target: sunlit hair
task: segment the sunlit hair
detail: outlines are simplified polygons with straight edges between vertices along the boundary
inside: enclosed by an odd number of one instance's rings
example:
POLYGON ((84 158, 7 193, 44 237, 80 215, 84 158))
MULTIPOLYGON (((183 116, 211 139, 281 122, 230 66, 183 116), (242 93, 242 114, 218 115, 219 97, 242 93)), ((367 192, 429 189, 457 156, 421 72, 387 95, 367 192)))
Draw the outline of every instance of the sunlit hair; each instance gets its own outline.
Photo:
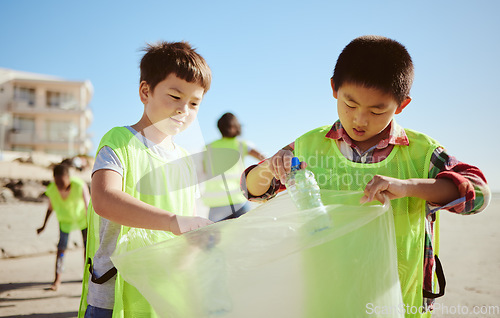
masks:
POLYGON ((211 70, 203 57, 197 53, 195 49, 187 42, 168 42, 162 41, 154 44, 149 44, 142 50, 146 52, 141 60, 140 67, 141 74, 140 77, 140 82, 145 81, 153 91, 157 84, 165 79, 172 73, 178 77, 190 83, 196 83, 203 87, 205 93, 209 90, 211 83, 211 70))
POLYGON ((348 83, 357 84, 369 88, 375 88, 392 95, 400 105, 409 96, 414 76, 414 69, 411 57, 405 47, 397 41, 381 36, 368 35, 359 37, 351 41, 342 51, 337 61, 332 78, 337 91, 343 84, 348 83))
POLYGON ((238 136, 241 134, 241 126, 237 118, 234 114, 228 112, 221 116, 217 123, 217 126, 223 137, 226 137, 230 138, 238 136))

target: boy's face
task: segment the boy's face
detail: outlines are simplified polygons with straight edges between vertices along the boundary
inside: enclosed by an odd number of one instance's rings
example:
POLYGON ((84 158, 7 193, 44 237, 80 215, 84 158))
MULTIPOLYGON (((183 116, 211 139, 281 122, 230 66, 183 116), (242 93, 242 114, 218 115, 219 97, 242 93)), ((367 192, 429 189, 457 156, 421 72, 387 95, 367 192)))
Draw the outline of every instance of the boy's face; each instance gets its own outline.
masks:
POLYGON ((238 136, 241 132, 241 126, 237 119, 234 119, 229 126, 229 135, 230 137, 234 137, 238 136))
POLYGON ((391 95, 374 88, 367 88, 361 85, 355 84, 345 83, 336 92, 332 81, 333 94, 337 101, 337 106, 339 118, 345 131, 358 147, 364 151, 377 144, 389 132, 384 132, 395 115, 401 112, 404 107, 412 100, 408 97, 400 106, 391 95))
POLYGON ((69 175, 62 175, 60 176, 54 176, 54 181, 56 185, 59 190, 66 190, 70 184, 70 179, 69 175))
POLYGON ((204 94, 204 90, 198 83, 190 83, 177 77, 175 74, 169 74, 167 78, 157 84, 153 92, 147 83, 143 81, 140 85, 140 94, 141 100, 145 106, 145 113, 153 125, 160 131, 168 136, 176 135, 186 129, 195 119, 204 94))

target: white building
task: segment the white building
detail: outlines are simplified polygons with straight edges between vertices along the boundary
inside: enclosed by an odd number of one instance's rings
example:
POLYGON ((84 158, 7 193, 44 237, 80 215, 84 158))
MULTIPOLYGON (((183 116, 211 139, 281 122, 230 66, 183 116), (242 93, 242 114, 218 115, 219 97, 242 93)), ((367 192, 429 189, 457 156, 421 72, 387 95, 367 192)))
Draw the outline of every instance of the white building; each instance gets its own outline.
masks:
POLYGON ((91 148, 91 137, 87 132, 92 120, 92 114, 89 104, 93 94, 93 87, 90 81, 70 81, 55 77, 0 68, 0 151, 31 152, 39 152, 70 157, 79 154, 87 154, 91 148))

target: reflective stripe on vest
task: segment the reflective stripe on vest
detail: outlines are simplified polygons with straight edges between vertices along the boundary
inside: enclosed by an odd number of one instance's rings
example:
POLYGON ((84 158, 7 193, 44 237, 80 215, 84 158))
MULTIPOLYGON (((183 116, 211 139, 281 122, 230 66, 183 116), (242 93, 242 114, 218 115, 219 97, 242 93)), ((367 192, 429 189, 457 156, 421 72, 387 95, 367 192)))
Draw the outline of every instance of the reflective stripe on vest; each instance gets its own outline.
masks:
POLYGON ((213 162, 216 160, 224 160, 218 156, 215 160, 213 154, 217 148, 223 148, 232 149, 238 151, 240 155, 240 158, 237 163, 227 169, 222 175, 206 181, 205 184, 205 190, 202 197, 204 204, 210 207, 215 207, 226 206, 243 203, 247 201, 245 197, 242 194, 240 188, 240 179, 244 169, 243 160, 247 151, 246 145, 241 141, 236 138, 222 138, 222 139, 215 141, 207 146, 207 154, 204 164, 207 171, 219 170, 214 166, 224 166, 225 162, 213 162))
MULTIPOLYGON (((395 146, 387 158, 381 162, 370 164, 355 163, 345 158, 340 151, 335 140, 325 137, 331 126, 324 126, 309 132, 298 138, 295 142, 295 155, 308 164, 308 168, 314 173, 320 188, 336 190, 363 190, 368 182, 377 174, 401 179, 418 178, 427 178, 431 156, 433 152, 439 145, 436 141, 420 133, 408 129, 406 132, 410 142, 409 146, 395 146)), ((391 200, 394 215, 398 255, 398 268, 403 298, 405 305, 420 308, 422 304, 423 266, 425 231, 425 201, 417 198, 403 198, 391 200)), ((435 229, 435 239, 433 243, 435 254, 439 253, 439 216, 436 212, 437 221, 435 229)))

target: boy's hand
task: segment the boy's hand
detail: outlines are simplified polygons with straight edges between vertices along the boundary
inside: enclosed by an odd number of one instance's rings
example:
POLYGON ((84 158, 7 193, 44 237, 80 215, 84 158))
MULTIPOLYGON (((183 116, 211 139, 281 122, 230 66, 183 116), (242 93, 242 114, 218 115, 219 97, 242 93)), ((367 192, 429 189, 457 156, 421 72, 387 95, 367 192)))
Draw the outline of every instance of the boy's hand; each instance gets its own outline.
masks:
POLYGON ((438 179, 431 178, 427 179, 416 178, 403 180, 384 176, 376 175, 367 185, 364 191, 364 195, 359 202, 364 203, 374 200, 383 202, 386 195, 390 200, 398 198, 409 197, 414 197, 419 198, 437 205, 445 205, 461 197, 460 193, 453 181, 444 178, 438 179))
POLYGON ((390 200, 407 196, 407 191, 408 181, 379 175, 375 175, 371 181, 366 185, 364 192, 365 195, 361 198, 360 202, 361 204, 369 202, 374 200, 378 200, 379 202, 384 203, 384 197, 387 196, 390 200))
MULTIPOLYGON (((291 161, 294 156, 292 151, 287 149, 281 149, 273 156, 265 161, 268 165, 268 169, 277 180, 280 180, 281 183, 284 184, 287 176, 291 170, 291 161)), ((301 164, 301 169, 306 168, 307 164, 303 161, 301 164)))
POLYGON ((205 218, 200 217, 196 216, 192 217, 186 216, 175 215, 171 227, 171 232, 175 235, 180 235, 187 232, 212 224, 213 222, 205 218))
MULTIPOLYGON (((262 162, 248 173, 246 177, 246 188, 249 194, 258 197, 267 192, 274 179, 278 180, 284 185, 287 175, 291 169, 291 160, 293 157, 292 147, 286 146, 271 157, 262 162)), ((304 161, 301 164, 301 169, 304 169, 307 165, 304 161)))

